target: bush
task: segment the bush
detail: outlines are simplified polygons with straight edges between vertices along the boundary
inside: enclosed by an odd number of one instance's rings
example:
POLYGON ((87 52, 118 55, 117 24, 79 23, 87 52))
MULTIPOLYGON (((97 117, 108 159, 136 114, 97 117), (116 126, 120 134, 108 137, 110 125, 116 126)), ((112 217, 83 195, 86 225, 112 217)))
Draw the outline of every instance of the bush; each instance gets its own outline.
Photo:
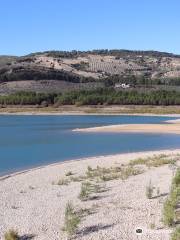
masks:
POLYGON ((177 228, 176 228, 174 232, 173 232, 171 236, 171 240, 179 240, 180 238, 180 227, 179 227, 177 228))
POLYGON ((10 229, 12 230, 8 230, 10 231, 6 232, 4 236, 5 240, 16 240, 20 239, 20 238, 17 231, 10 229))
POLYGON ((83 182, 81 185, 81 191, 80 189, 79 199, 83 201, 87 200, 89 198, 91 191, 92 186, 91 183, 87 182, 83 182))
POLYGON ((80 218, 76 212, 75 211, 73 206, 71 202, 68 202, 66 206, 65 213, 65 217, 64 228, 63 230, 67 232, 68 235, 71 236, 75 234, 77 230, 78 226, 80 223, 80 218))
POLYGON ((171 164, 175 164, 176 160, 174 159, 169 158, 167 155, 162 154, 160 155, 155 155, 152 157, 143 158, 139 158, 134 160, 131 160, 130 163, 131 166, 138 165, 146 165, 148 167, 159 167, 163 165, 171 164))
POLYGON ((179 171, 177 171, 175 176, 173 180, 173 184, 177 187, 179 184, 180 186, 180 169, 177 170, 179 171))
POLYGON ((124 168, 123 167, 120 174, 120 178, 124 180, 131 176, 133 176, 143 173, 143 170, 136 168, 135 168, 132 166, 128 166, 124 168))
POLYGON ((69 171, 64 175, 68 176, 72 176, 74 174, 70 171, 69 171))
POLYGON ((169 199, 167 200, 166 201, 164 205, 164 210, 163 217, 164 215, 163 220, 164 224, 168 226, 172 226, 174 223, 174 219, 175 215, 173 202, 169 199))
POLYGON ((85 201, 91 198, 91 194, 93 193, 97 193, 104 192, 106 190, 105 187, 106 186, 101 186, 98 184, 93 184, 89 182, 82 182, 81 186, 81 190, 79 195, 79 199, 83 201, 85 201))
POLYGON ((151 183, 151 181, 150 181, 148 186, 146 186, 146 197, 149 199, 151 199, 153 195, 153 191, 154 189, 151 183))
POLYGON ((164 216, 163 220, 165 225, 170 226, 174 225, 176 220, 176 215, 175 210, 180 198, 180 169, 178 169, 174 178, 172 182, 172 187, 169 198, 166 201, 164 205, 164 209, 163 216, 164 216))
POLYGON ((59 179, 59 182, 58 180, 57 185, 68 185, 69 183, 69 181, 65 179, 59 179))

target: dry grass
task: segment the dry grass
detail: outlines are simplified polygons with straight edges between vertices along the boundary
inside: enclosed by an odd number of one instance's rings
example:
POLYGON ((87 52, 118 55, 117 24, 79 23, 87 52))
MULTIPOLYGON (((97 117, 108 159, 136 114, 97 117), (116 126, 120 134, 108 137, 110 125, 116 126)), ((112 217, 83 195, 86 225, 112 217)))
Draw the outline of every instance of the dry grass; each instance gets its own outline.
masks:
POLYGON ((94 169, 87 169, 86 176, 87 178, 92 180, 93 179, 99 179, 103 181, 108 181, 116 179, 126 179, 131 176, 141 174, 143 171, 140 169, 133 166, 117 167, 106 168, 102 168, 98 166, 94 169))
POLYGON ((156 155, 152 157, 142 158, 140 158, 130 161, 130 165, 132 166, 139 165, 144 165, 148 167, 159 167, 163 165, 170 164, 175 164, 177 160, 176 158, 173 158, 166 155, 164 154, 160 154, 162 155, 156 155))
POLYGON ((132 166, 126 166, 128 167, 123 168, 121 172, 120 173, 120 178, 124 180, 131 176, 135 176, 143 173, 144 171, 142 169, 136 168, 132 166))
MULTIPOLYGON (((99 181, 97 180, 105 181, 109 181, 119 179, 125 180, 131 176, 134 176, 142 173, 145 171, 135 165, 144 165, 148 167, 158 167, 167 164, 174 164, 178 160, 175 158, 171 158, 166 155, 162 154, 161 155, 145 158, 139 158, 132 161, 127 165, 119 167, 114 167, 106 168, 97 166, 97 167, 93 169, 92 167, 88 166, 85 176, 82 176, 77 178, 73 178, 74 181, 78 181, 89 180, 93 181, 94 180, 99 181)), ((158 189, 157 192, 159 193, 158 189)), ((85 191, 84 188, 83 191, 85 191)))
POLYGON ((74 177, 70 177, 70 181, 75 182, 81 182, 87 179, 87 177, 85 176, 78 176, 74 177))

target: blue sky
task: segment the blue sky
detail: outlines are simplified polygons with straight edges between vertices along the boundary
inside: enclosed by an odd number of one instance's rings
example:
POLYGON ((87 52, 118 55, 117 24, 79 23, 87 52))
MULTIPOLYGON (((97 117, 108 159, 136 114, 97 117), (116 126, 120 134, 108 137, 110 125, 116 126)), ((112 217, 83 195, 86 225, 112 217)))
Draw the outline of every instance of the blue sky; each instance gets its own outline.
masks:
POLYGON ((112 49, 160 50, 180 54, 180 0, 0 0, 0 55, 4 54, 17 55, 24 55, 32 52, 48 50, 71 50, 112 49))

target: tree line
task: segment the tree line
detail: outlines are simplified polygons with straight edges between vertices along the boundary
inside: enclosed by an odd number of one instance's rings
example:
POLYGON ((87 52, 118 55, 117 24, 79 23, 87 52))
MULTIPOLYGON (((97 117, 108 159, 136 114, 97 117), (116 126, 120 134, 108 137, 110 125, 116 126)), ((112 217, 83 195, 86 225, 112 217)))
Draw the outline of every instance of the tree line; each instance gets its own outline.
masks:
POLYGON ((134 90, 122 91, 118 91, 112 88, 100 88, 102 89, 91 90, 87 90, 75 91, 63 93, 46 93, 24 92, 20 92, 8 95, 9 96, 0 96, 0 105, 41 105, 45 106, 50 105, 57 105, 55 106, 64 105, 76 105, 80 106, 87 105, 117 105, 115 104, 124 105, 165 105, 163 106, 172 105, 180 105, 180 92, 172 91, 165 91, 163 90, 155 91, 139 92, 134 90))
POLYGON ((160 58, 161 57, 175 57, 179 58, 180 56, 175 54, 165 52, 153 51, 140 51, 134 50, 136 51, 131 50, 121 49, 93 49, 95 50, 85 51, 80 51, 76 50, 68 51, 49 51, 33 53, 26 56, 34 56, 40 54, 45 54, 48 56, 54 57, 69 58, 75 58, 81 56, 85 56, 83 55, 88 54, 103 55, 101 56, 108 55, 120 57, 125 57, 129 56, 133 57, 139 55, 143 56, 156 57, 160 58))
POLYGON ((3 105, 40 105, 44 104, 47 105, 51 104, 50 105, 54 104, 54 100, 57 96, 57 94, 53 93, 41 93, 29 92, 25 92, 21 91, 23 92, 19 92, 7 95, 8 96, 0 96, 0 104, 3 105))
POLYGON ((171 91, 166 91, 162 90, 156 91, 141 92, 134 90, 127 91, 121 90, 123 91, 117 91, 114 89, 108 89, 103 88, 105 89, 100 89, 89 91, 71 92, 63 94, 64 95, 57 96, 55 101, 59 104, 85 105, 100 105, 104 104, 109 105, 117 104, 128 105, 179 105, 180 103, 180 94, 179 92, 171 91))

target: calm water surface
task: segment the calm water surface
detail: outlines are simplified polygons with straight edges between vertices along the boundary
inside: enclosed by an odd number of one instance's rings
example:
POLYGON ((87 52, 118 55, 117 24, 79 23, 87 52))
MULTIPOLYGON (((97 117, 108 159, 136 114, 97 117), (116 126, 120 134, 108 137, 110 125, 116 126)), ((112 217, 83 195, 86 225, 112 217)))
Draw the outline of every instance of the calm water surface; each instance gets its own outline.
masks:
POLYGON ((72 129, 114 124, 141 123, 159 123, 173 118, 163 117, 128 116, 0 116, 0 175, 20 170, 60 161, 90 156, 103 155, 126 152, 130 152, 146 150, 151 150, 176 148, 180 148, 180 135, 166 134, 132 134, 128 133, 124 134, 120 133, 80 133, 72 132, 72 129))

